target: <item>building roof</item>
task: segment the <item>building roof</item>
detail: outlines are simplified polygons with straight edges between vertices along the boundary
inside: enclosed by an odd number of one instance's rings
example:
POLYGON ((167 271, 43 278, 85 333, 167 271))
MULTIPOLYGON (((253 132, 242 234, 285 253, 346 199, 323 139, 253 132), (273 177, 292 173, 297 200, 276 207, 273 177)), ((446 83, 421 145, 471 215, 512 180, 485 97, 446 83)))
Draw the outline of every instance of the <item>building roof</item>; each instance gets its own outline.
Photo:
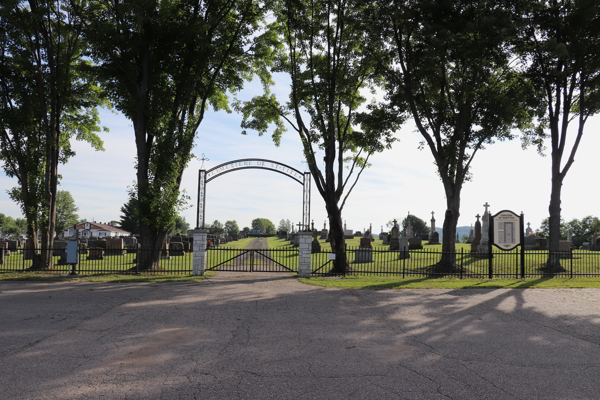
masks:
MULTIPOLYGON (((110 225, 96 222, 92 222, 88 221, 90 225, 90 229, 93 229, 101 231, 109 231, 118 233, 124 236, 128 235, 132 234, 131 233, 110 225)), ((84 224, 86 223, 81 223, 76 225, 77 230, 78 229, 84 229, 84 224)))

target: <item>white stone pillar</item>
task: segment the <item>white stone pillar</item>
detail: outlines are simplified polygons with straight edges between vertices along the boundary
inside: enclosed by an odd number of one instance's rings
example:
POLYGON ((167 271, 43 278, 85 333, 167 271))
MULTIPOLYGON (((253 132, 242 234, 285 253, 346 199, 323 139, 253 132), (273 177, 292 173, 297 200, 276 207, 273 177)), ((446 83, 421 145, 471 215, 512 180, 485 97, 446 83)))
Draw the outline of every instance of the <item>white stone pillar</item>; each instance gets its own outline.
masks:
POLYGON ((301 277, 310 277, 312 270, 312 256, 311 252, 312 232, 298 232, 299 242, 299 250, 300 254, 299 275, 301 277))
POLYGON ((193 276, 200 276, 204 275, 205 267, 205 259, 207 242, 207 238, 208 230, 204 229, 195 229, 192 231, 193 241, 193 276))

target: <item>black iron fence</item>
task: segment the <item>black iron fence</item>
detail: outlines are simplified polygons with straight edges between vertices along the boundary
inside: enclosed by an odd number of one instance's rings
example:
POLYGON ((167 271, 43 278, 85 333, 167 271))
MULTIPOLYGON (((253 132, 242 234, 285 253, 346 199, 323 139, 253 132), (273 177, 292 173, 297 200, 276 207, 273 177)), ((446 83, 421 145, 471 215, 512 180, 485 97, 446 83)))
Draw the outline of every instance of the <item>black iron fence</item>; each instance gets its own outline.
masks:
POLYGON ((41 269, 35 268, 34 261, 36 257, 41 257, 41 249, 28 249, 4 250, 4 254, 0 258, 0 272, 33 272, 65 274, 73 272, 85 274, 98 274, 102 273, 117 274, 133 274, 138 273, 163 274, 192 274, 192 253, 181 250, 151 249, 137 249, 132 251, 125 249, 89 249, 81 250, 78 261, 73 268, 73 264, 67 264, 66 254, 64 248, 49 249, 53 254, 52 258, 53 264, 51 268, 41 269))
POLYGON ((376 248, 347 247, 345 253, 320 252, 312 255, 312 275, 342 275, 346 274, 369 275, 394 275, 402 277, 420 276, 425 277, 446 277, 483 279, 500 278, 522 278, 547 276, 551 273, 546 266, 551 254, 560 261, 560 270, 552 270, 551 275, 558 277, 600 277, 600 251, 576 250, 552 253, 548 251, 526 251, 522 262, 519 248, 507 252, 501 251, 492 251, 492 257, 487 254, 474 254, 463 249, 456 252, 442 252, 438 250, 389 250, 382 247, 376 248), (451 267, 441 268, 442 260, 450 262, 451 267))
MULTIPOLYGON (((470 253, 464 249, 447 254, 437 250, 417 250, 391 251, 384 247, 363 248, 357 247, 347 247, 345 253, 336 254, 325 251, 312 254, 312 275, 342 275, 346 274, 367 275, 392 275, 402 277, 446 277, 483 279, 498 278, 524 278, 548 276, 547 263, 551 254, 560 260, 561 271, 553 271, 552 275, 558 277, 600 277, 600 251, 577 250, 556 253, 540 250, 527 250, 521 262, 520 248, 507 252, 499 251, 493 252, 492 256, 470 253), (443 258, 452 260, 452 270, 440 270, 439 265, 443 258)), ((188 275, 192 273, 193 254, 180 250, 152 250, 138 249, 133 251, 105 249, 88 249, 81 253, 74 272, 85 274, 99 274, 103 273, 124 274, 146 273, 155 274, 177 274, 188 275), (149 259, 156 259, 155 264, 143 262, 149 259)), ((263 272, 295 272, 299 270, 300 256, 297 248, 257 249, 245 249, 225 248, 221 246, 207 248, 205 270, 263 272)), ((34 269, 34 258, 40 256, 40 249, 18 249, 14 250, 2 250, 0 257, 0 272, 35 272, 65 274, 73 271, 73 265, 66 264, 65 249, 53 249, 53 266, 48 269, 34 269)))

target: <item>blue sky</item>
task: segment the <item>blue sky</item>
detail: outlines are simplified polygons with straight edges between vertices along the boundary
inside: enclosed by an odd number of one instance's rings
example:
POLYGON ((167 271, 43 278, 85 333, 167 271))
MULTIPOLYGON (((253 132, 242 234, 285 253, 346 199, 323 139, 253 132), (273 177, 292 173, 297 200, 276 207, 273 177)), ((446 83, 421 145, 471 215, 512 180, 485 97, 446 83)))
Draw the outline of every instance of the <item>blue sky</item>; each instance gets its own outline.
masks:
MULTIPOLYGON (((391 149, 371 156, 372 167, 364 171, 346 204, 342 216, 347 222, 348 229, 363 230, 372 223, 376 233, 392 218, 403 218, 409 212, 427 221, 431 220, 431 211, 435 212, 437 228, 442 225, 445 206, 443 186, 436 173, 432 155, 428 149, 418 150, 421 138, 410 121, 396 135, 398 140, 391 149)), ((472 180, 465 184, 462 192, 460 226, 474 224, 476 214, 483 214, 483 204, 489 202, 493 214, 504 209, 525 213, 525 219, 535 229, 547 215, 550 193, 550 157, 540 157, 533 148, 522 150, 519 139, 508 142, 499 142, 478 153, 472 165, 472 180)), ((65 165, 59 166, 59 172, 63 177, 58 190, 68 190, 76 201, 80 217, 99 222, 119 220, 120 208, 127 200, 127 189, 135 180, 135 145, 132 124, 120 114, 107 110, 101 110, 102 124, 111 130, 102 134, 106 151, 97 153, 84 143, 75 142, 73 147, 77 154, 65 165)), ((236 220, 240 227, 249 226, 253 218, 269 218, 276 226, 281 219, 290 219, 295 225, 302 219, 302 186, 281 174, 260 170, 244 170, 223 175, 208 183, 206 198, 206 222, 236 220)), ((304 171, 302 148, 297 134, 291 130, 285 133, 280 147, 276 147, 268 135, 260 137, 254 132, 241 136, 240 114, 209 110, 200 127, 193 152, 199 159, 204 153, 209 160, 205 162, 206 170, 228 161, 244 158, 258 158, 271 159, 304 171)), ((592 215, 600 216, 597 157, 600 146, 600 116, 588 120, 585 133, 574 163, 565 180, 562 197, 562 212, 565 220, 592 215)), ((182 186, 193 199, 183 215, 192 227, 196 224, 197 178, 201 160, 194 159, 185 171, 182 186)), ((20 208, 5 194, 17 181, 0 172, 0 212, 13 217, 21 217, 20 208)), ((324 204, 313 182, 311 212, 316 227, 321 228, 326 217, 324 204)), ((277 75, 274 91, 280 100, 286 100, 289 84, 285 76, 277 75)), ((251 82, 239 96, 243 100, 261 92, 259 82, 251 82)), ((576 125, 572 122, 571 137, 575 134, 576 125)))

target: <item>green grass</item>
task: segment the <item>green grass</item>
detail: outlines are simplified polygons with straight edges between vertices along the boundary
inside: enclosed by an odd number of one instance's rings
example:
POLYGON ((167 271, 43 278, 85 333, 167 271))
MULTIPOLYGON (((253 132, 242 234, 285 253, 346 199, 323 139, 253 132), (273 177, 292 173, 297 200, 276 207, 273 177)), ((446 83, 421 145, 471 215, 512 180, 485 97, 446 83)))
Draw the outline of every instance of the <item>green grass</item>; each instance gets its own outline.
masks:
POLYGON ((336 277, 330 278, 323 277, 297 278, 301 282, 307 284, 326 287, 349 289, 369 289, 373 290, 392 289, 464 289, 487 288, 600 288, 600 279, 590 279, 586 278, 576 279, 546 278, 536 278, 520 280, 498 279, 490 280, 462 279, 449 279, 416 277, 403 279, 394 277, 359 276, 336 277))

